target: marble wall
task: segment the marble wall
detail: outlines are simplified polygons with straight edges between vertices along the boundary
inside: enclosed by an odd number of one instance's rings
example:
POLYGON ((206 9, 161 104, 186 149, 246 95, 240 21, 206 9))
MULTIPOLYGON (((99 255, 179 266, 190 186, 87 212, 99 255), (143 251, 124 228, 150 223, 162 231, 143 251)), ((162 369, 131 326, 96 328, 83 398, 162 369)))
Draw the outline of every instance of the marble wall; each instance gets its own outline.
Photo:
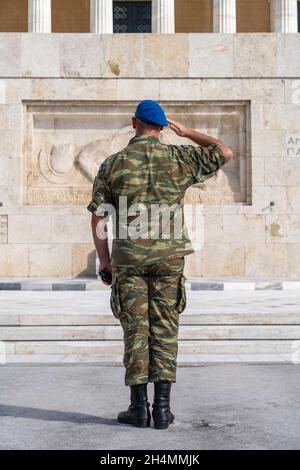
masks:
MULTIPOLYGON (((291 34, 239 34, 235 35, 203 34, 150 35, 34 34, 2 33, 0 37, 0 276, 73 276, 93 274, 95 257, 86 205, 98 163, 133 134, 127 123, 137 101, 146 97, 162 102, 170 115, 222 138, 234 147, 235 159, 213 179, 200 188, 192 188, 187 199, 195 204, 203 203, 204 231, 204 248, 187 258, 187 275, 210 277, 300 277, 300 185, 300 134, 300 36, 291 34)), ((171 142, 174 137, 167 131, 163 138, 171 142)))

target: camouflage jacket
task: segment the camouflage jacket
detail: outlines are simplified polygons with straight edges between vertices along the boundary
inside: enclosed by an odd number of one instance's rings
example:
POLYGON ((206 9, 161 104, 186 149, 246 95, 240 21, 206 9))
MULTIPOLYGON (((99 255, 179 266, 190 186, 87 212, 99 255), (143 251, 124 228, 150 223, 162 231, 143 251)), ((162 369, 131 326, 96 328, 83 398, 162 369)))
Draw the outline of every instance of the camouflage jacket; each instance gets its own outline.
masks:
POLYGON ((164 259, 178 258, 194 252, 184 223, 183 210, 184 193, 190 185, 208 180, 227 160, 219 147, 215 144, 204 148, 199 146, 187 145, 178 146, 161 143, 158 138, 150 136, 136 136, 130 139, 128 146, 119 152, 108 157, 101 165, 93 186, 92 200, 88 206, 88 210, 100 216, 108 215, 109 211, 103 211, 103 203, 112 205, 115 212, 113 219, 114 227, 114 237, 112 249, 112 265, 139 265, 155 263, 164 259), (169 228, 165 230, 165 220, 159 213, 162 206, 167 213, 171 207, 169 228), (174 227, 178 220, 181 225, 180 237, 177 230, 175 237, 174 227))

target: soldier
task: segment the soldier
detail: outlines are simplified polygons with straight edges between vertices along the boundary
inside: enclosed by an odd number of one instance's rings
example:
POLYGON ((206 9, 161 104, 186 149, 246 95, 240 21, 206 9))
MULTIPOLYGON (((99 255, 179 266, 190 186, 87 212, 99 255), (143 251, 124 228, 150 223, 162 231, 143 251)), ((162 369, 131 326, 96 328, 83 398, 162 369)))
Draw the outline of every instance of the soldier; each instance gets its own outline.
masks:
POLYGON ((154 382, 154 402, 152 406, 152 414, 155 428, 165 429, 175 420, 170 408, 170 396, 171 384, 176 382, 179 316, 186 306, 184 267, 184 257, 194 251, 182 221, 180 237, 175 237, 171 230, 166 231, 159 212, 152 216, 152 206, 171 207, 170 225, 173 230, 177 219, 178 208, 182 210, 185 191, 189 186, 212 177, 218 169, 233 157, 232 151, 225 145, 213 138, 195 131, 166 117, 163 109, 156 101, 144 100, 139 103, 131 123, 136 133, 124 149, 108 157, 101 166, 94 182, 92 200, 87 208, 92 213, 92 228, 94 240, 100 263, 100 274, 104 284, 111 285, 111 306, 114 316, 119 319, 124 333, 124 349, 125 385, 130 386, 131 403, 127 410, 119 413, 117 421, 140 427, 150 426, 151 415, 147 393, 147 382, 154 382), (168 125, 177 135, 191 139, 196 145, 169 145, 161 143, 159 139, 161 130, 168 125), (106 235, 106 223, 110 212, 109 205, 113 207, 114 225, 114 237, 111 258, 106 235))

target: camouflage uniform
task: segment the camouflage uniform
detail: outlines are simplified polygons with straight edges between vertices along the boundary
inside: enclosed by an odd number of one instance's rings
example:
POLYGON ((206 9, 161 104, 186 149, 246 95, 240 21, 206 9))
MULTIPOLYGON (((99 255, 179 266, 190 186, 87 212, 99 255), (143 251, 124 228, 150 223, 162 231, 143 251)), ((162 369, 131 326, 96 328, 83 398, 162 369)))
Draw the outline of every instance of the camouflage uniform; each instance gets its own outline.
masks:
MULTIPOLYGON (((126 210, 134 204, 143 204, 143 209, 151 215, 151 205, 155 204, 183 208, 184 193, 190 185, 208 180, 227 160, 219 147, 214 144, 205 148, 188 145, 179 146, 163 144, 154 136, 134 136, 126 148, 107 158, 101 166, 94 183, 92 200, 87 209, 99 216, 102 203, 110 203, 116 209, 115 234, 112 250, 113 281, 111 299, 111 306, 114 316, 119 319, 123 329, 125 346, 124 363, 126 369, 125 384, 131 385, 163 380, 176 381, 176 362, 178 343, 178 316, 184 309, 186 301, 183 270, 184 264, 184 256, 194 252, 182 218, 182 238, 174 237, 173 231, 178 209, 174 210, 168 237, 164 238, 164 227, 160 228, 156 239, 141 236, 137 238, 124 238, 121 234, 124 228, 128 228, 136 216, 129 213, 125 222, 120 222, 119 216, 122 210, 119 196, 126 196, 126 210)), ((153 227, 147 222, 145 232, 143 223, 140 224, 141 234, 149 235, 153 227)))

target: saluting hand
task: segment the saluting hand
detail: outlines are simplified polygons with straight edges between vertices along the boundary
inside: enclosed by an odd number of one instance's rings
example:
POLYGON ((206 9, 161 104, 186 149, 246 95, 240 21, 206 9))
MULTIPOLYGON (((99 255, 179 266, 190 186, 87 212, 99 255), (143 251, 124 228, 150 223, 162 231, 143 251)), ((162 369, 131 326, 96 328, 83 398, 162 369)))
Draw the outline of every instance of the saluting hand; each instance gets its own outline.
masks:
POLYGON ((189 129, 182 124, 171 119, 167 119, 169 126, 175 133, 181 137, 187 137, 189 132, 189 129))

